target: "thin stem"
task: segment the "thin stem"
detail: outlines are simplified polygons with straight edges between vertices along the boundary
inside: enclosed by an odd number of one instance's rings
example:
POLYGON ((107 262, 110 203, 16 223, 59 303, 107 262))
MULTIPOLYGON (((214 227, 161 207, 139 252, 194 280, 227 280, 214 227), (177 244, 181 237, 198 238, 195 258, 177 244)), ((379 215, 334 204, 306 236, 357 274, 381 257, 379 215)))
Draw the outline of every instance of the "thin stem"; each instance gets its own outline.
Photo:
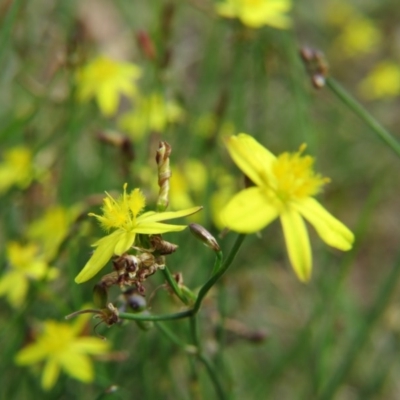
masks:
POLYGON ((189 317, 193 315, 193 309, 188 310, 172 314, 156 315, 145 315, 130 313, 119 313, 119 317, 120 319, 124 319, 138 321, 138 320, 145 321, 164 321, 181 319, 189 317))
MULTIPOLYGON (((240 248, 243 242, 246 235, 240 234, 237 238, 233 246, 229 255, 221 267, 214 267, 214 270, 217 271, 202 287, 199 292, 198 296, 193 308, 194 313, 197 313, 200 308, 203 299, 211 288, 225 273, 228 269, 232 263, 240 248)), ((217 258, 216 263, 222 263, 222 252, 217 252, 217 258)))
POLYGON ((170 272, 167 266, 165 266, 165 267, 162 271, 164 275, 165 278, 172 289, 177 296, 183 303, 187 305, 188 304, 188 300, 187 299, 182 293, 175 279, 170 272))
POLYGON ((392 134, 387 131, 373 116, 355 99, 337 82, 332 78, 328 77, 326 80, 326 86, 336 95, 376 133, 399 157, 400 155, 400 143, 394 138, 392 134))
POLYGON ((193 354, 197 354, 198 351, 196 346, 191 345, 184 342, 164 324, 158 321, 155 325, 166 337, 170 339, 170 341, 180 347, 186 352, 193 355, 193 354))
POLYGON ((221 400, 225 400, 227 397, 221 383, 219 379, 219 374, 218 374, 210 360, 203 354, 199 352, 198 357, 199 361, 203 363, 210 378, 213 383, 219 399, 221 400))

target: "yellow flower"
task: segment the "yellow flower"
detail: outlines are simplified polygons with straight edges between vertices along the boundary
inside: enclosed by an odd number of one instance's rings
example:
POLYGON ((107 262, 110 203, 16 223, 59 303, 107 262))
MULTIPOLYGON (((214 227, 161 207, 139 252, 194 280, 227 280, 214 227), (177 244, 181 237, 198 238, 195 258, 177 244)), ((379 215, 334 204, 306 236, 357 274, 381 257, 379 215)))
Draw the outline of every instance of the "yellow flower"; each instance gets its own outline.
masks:
POLYGON ((366 78, 360 83, 359 90, 363 96, 368 99, 375 99, 387 97, 394 97, 400 95, 400 64, 390 61, 383 61, 376 65, 366 78))
POLYGON ((168 101, 156 92, 147 97, 138 99, 133 110, 122 115, 118 122, 120 129, 124 130, 131 134, 134 139, 140 140, 147 132, 152 131, 163 133, 165 131, 168 125, 179 122, 183 119, 184 113, 181 107, 175 101, 168 101))
POLYGON ((292 8, 291 0, 225 0, 225 2, 217 4, 216 7, 217 13, 222 16, 228 18, 239 18, 243 24, 252 28, 258 28, 264 25, 268 25, 280 29, 288 29, 291 25, 291 18, 285 14, 292 8))
POLYGON ((300 281, 308 281, 311 275, 312 257, 308 234, 303 218, 313 225, 319 235, 328 245, 344 251, 351 249, 354 237, 351 231, 327 211, 313 197, 328 180, 315 173, 312 168, 314 160, 311 156, 303 156, 304 144, 297 153, 284 153, 276 157, 249 135, 241 134, 231 137, 226 140, 228 150, 233 160, 242 171, 255 185, 240 192, 233 197, 222 212, 221 217, 227 227, 235 231, 243 233, 252 233, 264 228, 276 218, 280 218, 291 263, 300 281))
POLYGON ((194 199, 199 198, 204 192, 206 188, 208 179, 207 174, 207 170, 203 162, 196 159, 187 159, 181 166, 177 166, 172 170, 174 171, 170 179, 170 189, 169 198, 171 206, 176 209, 193 207, 194 199))
POLYGON ((53 279, 57 276, 57 270, 48 266, 47 262, 43 259, 42 255, 38 254, 38 247, 33 243, 23 246, 16 242, 10 242, 7 246, 7 257, 11 268, 0 278, 0 296, 6 296, 10 304, 15 307, 19 307, 23 302, 26 296, 28 289, 30 280, 53 279))
POLYGON ((42 217, 30 224, 28 228, 27 234, 29 238, 41 244, 44 255, 50 261, 56 254, 62 242, 68 234, 71 224, 81 211, 81 207, 78 205, 69 209, 59 206, 54 206, 48 209, 42 217))
POLYGON ((97 355, 106 353, 109 347, 108 343, 98 338, 79 336, 84 327, 87 320, 87 316, 80 316, 74 324, 65 323, 49 320, 43 323, 43 332, 37 337, 35 342, 20 350, 15 359, 16 365, 25 366, 35 364, 45 361, 41 382, 43 389, 48 390, 54 386, 61 370, 72 377, 86 383, 93 381, 94 375, 92 362, 88 354, 92 354, 97 355))
POLYGON ((6 151, 4 155, 4 161, 0 165, 0 194, 5 192, 15 185, 21 188, 24 188, 28 186, 34 177, 34 170, 31 151, 25 147, 15 147, 6 151))
POLYGON ((137 90, 135 81, 141 76, 141 69, 133 63, 121 62, 113 60, 104 56, 100 56, 95 59, 78 71, 76 75, 77 93, 78 99, 83 102, 88 102, 91 98, 95 98, 102 113, 106 116, 112 116, 118 111, 120 93, 132 98, 136 94, 137 90))
POLYGON ((117 201, 107 193, 107 197, 103 200, 104 204, 102 209, 103 215, 90 214, 88 215, 96 217, 105 230, 116 229, 114 232, 98 240, 93 246, 97 247, 90 259, 75 279, 75 283, 81 283, 90 279, 99 272, 104 265, 108 262, 113 255, 121 255, 131 248, 134 243, 137 234, 145 234, 150 235, 176 231, 180 231, 186 228, 186 225, 174 225, 161 223, 161 221, 188 216, 198 211, 203 207, 195 207, 180 211, 174 212, 158 212, 151 211, 141 214, 145 206, 145 198, 140 189, 135 189, 129 194, 126 193, 127 184, 125 184, 122 196, 117 201))

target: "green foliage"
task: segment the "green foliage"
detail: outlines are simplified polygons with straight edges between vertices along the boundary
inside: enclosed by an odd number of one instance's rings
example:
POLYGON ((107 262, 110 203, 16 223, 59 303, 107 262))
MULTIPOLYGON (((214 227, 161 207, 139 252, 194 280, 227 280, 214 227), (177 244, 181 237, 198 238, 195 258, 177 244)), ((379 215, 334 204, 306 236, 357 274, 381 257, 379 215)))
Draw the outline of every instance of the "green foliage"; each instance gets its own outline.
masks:
MULTIPOLYGON (((13 0, 0 5, 0 296, 1 398, 168 399, 267 399, 397 399, 400 317, 398 298, 400 226, 397 222, 399 143, 393 132, 398 132, 400 80, 397 31, 399 8, 395 0, 377 2, 299 1, 277 21, 258 27, 244 26, 246 18, 218 15, 215 1, 185 1, 77 1, 13 0), (245 186, 243 175, 230 159, 222 138, 244 132, 253 137, 275 154, 297 151, 303 142, 316 160, 315 169, 331 179, 318 200, 355 233, 354 249, 342 254, 321 244, 310 225, 314 273, 307 285, 298 281, 291 270, 280 225, 276 221, 259 233, 246 236, 224 231, 219 216, 222 207, 245 186), (136 291, 123 293, 115 283, 116 275, 100 275, 78 286, 73 280, 90 258, 93 244, 105 234, 88 213, 100 215, 105 190, 116 199, 125 183, 144 192, 147 210, 176 211, 203 205, 202 212, 186 218, 184 223, 197 222, 211 233, 168 232, 159 246, 140 231, 129 262, 138 262, 144 277, 136 291), (105 337, 111 351, 91 356, 95 379, 85 383, 63 370, 51 390, 41 388, 44 360, 18 367, 15 355, 41 337, 45 321, 76 324, 64 317, 82 309, 91 310, 95 318, 82 327, 82 337, 105 337), (82 88, 82 71, 100 56, 124 63, 122 79, 105 82, 114 73, 109 62, 89 88, 82 88), (167 141, 172 150, 164 170, 155 160, 160 141, 167 141), (171 168, 170 191, 159 180, 171 168), (166 255, 160 249, 173 244, 180 246, 166 255), (115 307, 120 309, 120 321, 116 323, 115 307), (306 44, 319 49, 309 49, 298 52, 306 44)), ((110 259, 103 274, 114 272, 110 259)), ((123 270, 122 259, 113 266, 123 270)))

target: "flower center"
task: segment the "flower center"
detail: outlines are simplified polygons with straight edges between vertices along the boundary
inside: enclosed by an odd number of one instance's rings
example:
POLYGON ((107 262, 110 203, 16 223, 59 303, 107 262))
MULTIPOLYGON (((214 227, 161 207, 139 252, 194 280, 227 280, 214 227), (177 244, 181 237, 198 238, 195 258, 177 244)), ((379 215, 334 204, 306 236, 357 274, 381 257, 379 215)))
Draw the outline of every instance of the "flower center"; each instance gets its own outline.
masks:
POLYGON ((115 76, 118 75, 118 65, 114 62, 110 60, 105 58, 100 58, 97 62, 95 66, 93 66, 93 80, 100 82, 102 82, 106 81, 115 76))
POLYGON ((321 190, 322 186, 329 182, 329 178, 323 177, 313 171, 314 158, 310 156, 303 156, 302 154, 306 147, 304 143, 295 154, 286 152, 278 156, 272 167, 272 172, 276 179, 276 186, 275 191, 277 196, 284 202, 294 199, 299 199, 309 197, 315 195, 321 190))
POLYGON ((102 210, 104 215, 100 216, 92 213, 88 214, 97 218, 105 230, 108 230, 112 228, 122 229, 128 231, 136 227, 136 218, 145 207, 145 198, 140 189, 135 189, 129 194, 126 193, 127 184, 125 184, 123 194, 116 201, 112 196, 107 193, 107 197, 103 200, 104 204, 102 210))

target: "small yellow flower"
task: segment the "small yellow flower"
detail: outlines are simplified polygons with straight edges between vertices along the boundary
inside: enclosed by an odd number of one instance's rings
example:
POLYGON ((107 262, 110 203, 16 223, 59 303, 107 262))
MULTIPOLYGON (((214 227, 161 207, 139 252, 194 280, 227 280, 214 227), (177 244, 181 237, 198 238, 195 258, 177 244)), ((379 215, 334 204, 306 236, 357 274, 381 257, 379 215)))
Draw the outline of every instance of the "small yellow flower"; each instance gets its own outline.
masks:
POLYGON ((75 279, 75 283, 81 283, 90 279, 100 271, 113 255, 121 255, 131 248, 134 243, 137 234, 145 234, 150 235, 176 231, 180 231, 186 228, 186 225, 174 225, 161 223, 161 221, 188 216, 199 211, 203 207, 196 207, 174 212, 158 212, 151 211, 141 214, 145 206, 145 197, 139 189, 135 189, 129 194, 126 193, 127 184, 125 184, 122 196, 116 200, 107 193, 102 210, 104 215, 88 214, 97 218, 103 228, 106 230, 116 229, 114 232, 98 240, 93 246, 97 247, 90 259, 75 279))
POLYGON ((54 206, 46 210, 45 214, 29 225, 27 232, 28 238, 40 244, 46 259, 51 260, 56 254, 62 242, 67 235, 71 225, 74 220, 79 214, 81 210, 81 206, 77 205, 68 209, 61 206, 54 206))
POLYGON ((15 359, 16 364, 22 366, 33 365, 43 361, 45 362, 41 382, 43 389, 48 390, 54 386, 61 370, 72 377, 86 383, 93 381, 94 375, 92 362, 88 354, 98 355, 107 353, 109 347, 108 343, 98 338, 79 336, 86 324, 87 316, 80 316, 73 324, 65 323, 49 320, 43 323, 43 332, 37 337, 35 342, 20 350, 15 359))
POLYGON ((252 28, 260 28, 261 26, 268 25, 280 29, 288 29, 291 25, 291 19, 287 14, 290 10, 292 6, 291 0, 225 0, 225 2, 217 4, 216 7, 217 12, 220 16, 228 18, 238 18, 243 24, 252 28))
POLYGON ((26 296, 28 289, 30 280, 53 279, 57 276, 57 269, 49 267, 41 254, 38 254, 39 250, 35 243, 30 243, 24 246, 16 242, 11 242, 7 244, 7 256, 9 263, 9 269, 0 279, 0 296, 6 296, 10 304, 14 307, 19 307, 23 302, 26 296))
POLYGON ((376 99, 388 97, 395 97, 400 95, 400 64, 387 60, 389 61, 383 61, 377 64, 364 80, 360 84, 359 88, 361 95, 368 99, 376 99))
POLYGON ((152 131, 161 133, 165 131, 168 125, 179 122, 183 119, 184 113, 183 109, 174 101, 168 101, 156 92, 147 97, 137 99, 133 110, 122 115, 118 122, 120 129, 121 129, 131 134, 134 139, 139 140, 143 138, 146 133, 152 131))
POLYGON ((27 147, 15 147, 6 151, 3 157, 4 161, 0 165, 0 194, 6 192, 14 185, 23 188, 27 187, 31 182, 34 177, 34 170, 32 153, 27 147))
POLYGON ((310 280, 312 265, 312 257, 308 234, 303 218, 313 225, 320 237, 329 245, 343 251, 350 250, 354 240, 354 236, 350 230, 327 211, 313 198, 329 180, 312 171, 314 160, 311 156, 303 156, 304 144, 297 153, 284 153, 276 157, 249 135, 245 134, 230 137, 226 141, 226 145, 233 160, 242 171, 255 185, 240 192, 233 197, 221 213, 221 217, 227 227, 235 231, 243 233, 253 233, 262 229, 278 217, 280 218, 291 263, 299 279, 304 282, 310 280))
POLYGON ((91 98, 95 98, 102 113, 106 116, 113 116, 117 111, 119 103, 119 98, 121 94, 132 97, 137 93, 137 89, 135 81, 141 76, 141 71, 139 67, 132 63, 116 61, 101 55, 95 59, 78 71, 76 75, 77 91, 78 99, 83 102, 88 102, 91 98))

